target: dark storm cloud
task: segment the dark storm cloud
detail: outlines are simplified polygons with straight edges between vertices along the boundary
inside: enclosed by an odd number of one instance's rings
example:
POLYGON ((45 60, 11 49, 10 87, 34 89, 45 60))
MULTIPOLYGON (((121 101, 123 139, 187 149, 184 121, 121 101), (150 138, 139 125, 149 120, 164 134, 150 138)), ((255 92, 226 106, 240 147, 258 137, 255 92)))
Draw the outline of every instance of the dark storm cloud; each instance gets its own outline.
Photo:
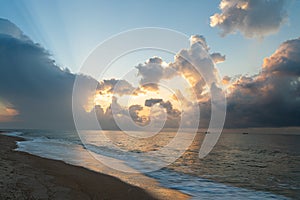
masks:
MULTIPOLYGON (((30 40, 13 24, 6 20, 0 20, 0 100, 7 102, 19 113, 15 118, 13 127, 38 128, 73 128, 72 109, 72 92, 75 75, 66 70, 60 69, 51 58, 48 52, 39 45, 34 43, 30 40)), ((82 76, 83 79, 94 81, 90 78, 82 76)), ((1 126, 10 126, 9 123, 5 123, 1 126)), ((85 98, 83 94, 82 98, 85 98)))
POLYGON ((213 27, 219 27, 222 31, 222 35, 224 36, 231 33, 235 33, 236 31, 240 31, 244 36, 249 37, 262 37, 269 34, 277 32, 282 25, 287 21, 287 15, 286 4, 290 1, 286 0, 221 0, 219 7, 220 7, 221 13, 217 13, 210 17, 210 25, 213 27))
POLYGON ((17 26, 9 21, 10 20, 0 18, 0 34, 3 36, 1 37, 6 36, 11 37, 24 41, 30 42, 30 39, 25 35, 23 33, 17 26))

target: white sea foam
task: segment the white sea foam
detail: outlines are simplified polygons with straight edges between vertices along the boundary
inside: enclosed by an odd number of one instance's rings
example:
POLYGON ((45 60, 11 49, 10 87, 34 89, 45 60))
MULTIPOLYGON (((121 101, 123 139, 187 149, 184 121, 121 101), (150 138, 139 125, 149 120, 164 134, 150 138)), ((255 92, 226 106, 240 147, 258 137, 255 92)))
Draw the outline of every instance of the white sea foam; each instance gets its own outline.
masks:
POLYGON ((15 132, 7 132, 2 134, 9 136, 13 136, 17 137, 22 135, 24 133, 22 132, 17 132, 13 131, 15 132))
MULTIPOLYGON (((192 199, 289 199, 283 196, 273 194, 269 192, 256 191, 232 186, 214 182, 210 180, 177 172, 167 169, 162 169, 157 171, 148 173, 146 175, 156 179, 162 186, 181 191, 192 196, 192 199)), ((16 142, 18 146, 16 150, 51 159, 60 160, 70 164, 84 167, 95 171, 117 176, 123 180, 128 181, 128 177, 121 175, 105 166, 93 157, 88 152, 83 145, 78 144, 75 140, 68 140, 60 138, 50 138, 47 136, 39 136, 27 134, 27 135, 20 132, 12 132, 5 135, 16 136, 20 136, 25 138, 28 140, 16 142)), ((125 169, 129 168, 134 171, 133 166, 139 164, 134 156, 126 155, 126 153, 118 152, 108 146, 97 146, 94 144, 86 146, 101 160, 107 160, 121 166, 125 169)), ((131 184, 139 185, 132 181, 131 184)), ((137 169, 143 167, 136 167, 137 169)))

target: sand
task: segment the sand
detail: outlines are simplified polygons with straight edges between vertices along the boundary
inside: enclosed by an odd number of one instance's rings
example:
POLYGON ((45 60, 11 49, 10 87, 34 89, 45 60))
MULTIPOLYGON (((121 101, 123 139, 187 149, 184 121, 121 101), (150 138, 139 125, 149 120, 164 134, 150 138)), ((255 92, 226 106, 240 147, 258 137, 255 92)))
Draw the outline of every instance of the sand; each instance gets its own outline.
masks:
POLYGON ((4 136, 0 134, 0 199, 140 199, 156 199, 143 189, 130 185, 114 177, 99 173, 94 172, 84 168, 67 164, 61 161, 57 161, 43 158, 21 152, 13 151, 16 147, 15 141, 21 140, 20 138, 4 136))

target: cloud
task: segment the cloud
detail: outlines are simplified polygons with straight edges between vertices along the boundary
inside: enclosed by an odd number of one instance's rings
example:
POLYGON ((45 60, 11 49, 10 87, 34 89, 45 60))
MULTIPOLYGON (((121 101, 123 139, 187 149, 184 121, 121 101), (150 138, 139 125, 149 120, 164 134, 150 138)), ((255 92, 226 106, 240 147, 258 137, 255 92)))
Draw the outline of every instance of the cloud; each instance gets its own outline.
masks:
POLYGON ((160 86, 158 84, 162 79, 167 78, 167 79, 172 78, 175 74, 176 76, 176 71, 168 67, 163 66, 168 64, 164 63, 162 59, 158 57, 152 57, 144 63, 137 66, 136 67, 138 70, 138 76, 142 77, 140 81, 140 87, 146 89, 146 90, 155 91, 159 90, 158 86, 160 86))
MULTIPOLYGON (((261 72, 255 75, 250 76, 230 77, 226 76, 220 81, 227 87, 227 113, 225 127, 229 128, 246 127, 269 127, 296 126, 300 126, 300 70, 300 38, 289 40, 281 44, 277 50, 269 57, 264 59, 264 61, 261 72)), ((200 122, 199 126, 204 128, 208 126, 211 115, 211 106, 210 98, 199 101, 197 105, 187 99, 178 91, 175 98, 180 101, 185 108, 185 112, 192 120, 197 113, 193 113, 195 106, 200 106, 200 122)), ((220 90, 213 82, 210 90, 220 90)), ((188 121, 183 125, 188 127, 188 121)), ((196 81, 202 81, 200 78, 196 81)))
POLYGON ((146 120, 147 121, 148 121, 147 118, 139 115, 139 112, 143 110, 143 107, 140 105, 131 105, 128 110, 129 110, 129 113, 131 117, 134 122, 144 124, 146 120))
POLYGON ((155 104, 160 103, 164 100, 162 99, 154 99, 153 98, 145 100, 145 106, 150 107, 151 107, 155 104))
POLYGON ((142 87, 146 90, 153 91, 159 90, 159 83, 163 80, 169 80, 177 76, 182 76, 191 86, 191 91, 197 95, 200 101, 208 98, 206 94, 212 83, 219 82, 219 77, 217 76, 216 69, 214 63, 217 63, 225 61, 225 56, 218 53, 209 53, 210 48, 209 47, 204 36, 198 35, 192 35, 190 38, 190 47, 187 49, 183 49, 176 54, 173 62, 169 63, 165 63, 161 58, 157 57, 151 58, 144 63, 137 66, 138 72, 138 76, 142 77, 140 81, 140 87, 142 87))
MULTIPOLYGON (((167 116, 166 127, 171 127, 175 128, 179 126, 181 115, 183 111, 187 120, 181 123, 183 127, 189 127, 196 122, 191 121, 197 117, 199 113, 195 113, 198 109, 198 103, 210 101, 210 93, 211 87, 217 87, 217 85, 221 83, 221 79, 219 79, 214 63, 225 60, 225 56, 223 56, 219 53, 213 53, 214 61, 210 55, 209 50, 210 49, 204 37, 200 35, 193 35, 190 39, 190 47, 187 49, 183 49, 176 54, 173 62, 165 63, 161 58, 155 57, 148 60, 144 63, 137 66, 138 71, 138 75, 142 77, 140 84, 145 84, 150 82, 153 84, 146 88, 144 87, 145 91, 159 91, 159 86, 163 81, 172 79, 178 77, 180 77, 187 81, 190 88, 188 89, 192 97, 194 94, 196 98, 190 99, 191 100, 186 99, 178 89, 175 99, 180 101, 182 107, 182 112, 176 109, 174 109, 170 101, 163 101, 163 99, 149 99, 145 101, 145 106, 148 107, 159 106, 165 109, 167 116)), ((174 90, 177 90, 178 84, 170 87, 174 90)), ((204 121, 208 123, 208 120, 204 121)))
MULTIPOLYGON (((51 58, 47 51, 39 45, 34 43, 30 40, 13 24, 6 20, 0 20, 0 100, 9 104, 9 113, 12 114, 12 111, 15 110, 12 122, 1 123, 1 127, 10 126, 15 128, 19 127, 26 128, 70 128, 74 127, 72 112, 72 92, 75 75, 66 70, 59 68, 51 58)), ((80 75, 82 79, 86 79, 88 83, 94 79, 80 75)), ((86 101, 85 93, 82 93, 81 102, 86 101)))
POLYGON ((300 60, 298 56, 300 53, 300 38, 292 40, 289 40, 280 45, 274 54, 264 60, 263 69, 259 74, 250 77, 248 76, 243 76, 233 82, 230 88, 230 92, 227 96, 228 107, 227 111, 226 126, 231 127, 272 126, 300 126, 300 116, 299 112, 300 108, 300 60))
POLYGON ((161 106, 166 109, 168 116, 172 118, 173 119, 180 117, 181 113, 178 109, 174 109, 172 103, 169 101, 165 101, 167 102, 161 102, 160 105, 161 106))
POLYGON ((244 36, 249 38, 256 37, 262 37, 277 32, 283 24, 287 22, 288 17, 286 8, 287 6, 288 0, 221 0, 219 7, 222 12, 221 13, 217 13, 210 17, 210 23, 211 27, 217 27, 221 29, 221 35, 223 36, 240 31, 244 36))
POLYGON ((263 68, 263 72, 267 74, 284 75, 296 75, 300 76, 300 66, 299 68, 300 59, 299 55, 300 51, 300 38, 292 40, 289 40, 280 45, 280 46, 273 55, 268 58, 264 58, 263 68))
POLYGON ((30 42, 30 39, 25 35, 23 33, 17 26, 9 21, 10 20, 0 18, 0 33, 2 37, 6 37, 4 36, 11 37, 24 41, 30 42))
POLYGON ((13 121, 14 117, 20 113, 12 107, 12 105, 5 103, 0 101, 0 122, 6 122, 13 121))
POLYGON ((196 44, 200 44, 206 51, 209 51, 209 46, 207 44, 205 37, 201 35, 192 35, 190 38, 190 46, 192 46, 196 44))
POLYGON ((210 55, 212 59, 214 62, 215 63, 219 63, 224 62, 226 57, 224 56, 226 55, 222 55, 219 53, 213 53, 210 55))
POLYGON ((178 117, 180 115, 180 111, 176 109, 174 109, 172 103, 169 101, 163 101, 163 99, 146 99, 145 102, 145 106, 150 107, 155 106, 153 105, 157 104, 166 109, 167 113, 167 114, 171 115, 175 117, 178 117))
POLYGON ((100 105, 96 105, 94 109, 91 113, 96 112, 99 123, 102 129, 117 130, 143 130, 148 129, 146 130, 151 130, 155 127, 156 123, 158 126, 163 125, 164 119, 164 109, 158 108, 154 105, 150 115, 148 116, 144 115, 140 112, 146 108, 141 105, 136 104, 134 105, 130 105, 129 107, 120 105, 117 98, 113 96, 110 106, 104 111, 100 105), (152 123, 152 126, 146 127, 150 122, 152 123))
MULTIPOLYGON (((200 126, 205 128, 209 124, 211 105, 209 91, 220 91, 219 84, 227 85, 227 110, 226 127, 277 126, 300 126, 300 92, 300 38, 286 41, 269 57, 265 59, 260 73, 252 76, 230 77, 226 76, 221 80, 217 75, 214 61, 224 59, 220 53, 213 53, 210 58, 209 48, 203 36, 196 35, 191 37, 191 43, 189 49, 184 49, 177 53, 173 62, 166 64, 161 58, 153 57, 144 63, 137 66, 138 74, 141 78, 139 88, 124 80, 109 79, 98 82, 90 77, 80 75, 76 76, 83 81, 79 94, 75 99, 75 109, 78 109, 87 124, 96 113, 102 128, 118 130, 120 125, 129 130, 133 129, 131 122, 135 122, 139 131, 139 125, 145 126, 152 121, 160 126, 162 121, 166 119, 164 127, 177 128, 181 122, 183 127, 188 127, 195 122, 195 118, 198 114, 196 108, 200 105, 201 115, 200 126), (171 79, 177 76, 183 76, 189 83, 197 95, 196 101, 189 100, 179 90, 175 90, 177 96, 172 99, 180 102, 181 106, 179 110, 173 106, 171 100, 158 98, 146 99, 143 106, 137 104, 125 106, 119 105, 117 97, 112 97, 110 105, 105 111, 101 105, 94 106, 89 113, 85 111, 84 106, 95 93, 93 86, 97 85, 97 93, 102 94, 114 93, 120 96, 125 95, 134 95, 139 92, 147 92, 147 88, 139 89, 142 85, 152 82, 149 91, 158 90, 161 81, 171 79), (150 116, 145 116, 146 109, 151 109, 150 116), (187 120, 181 121, 183 112, 187 120)), ((72 93, 73 85, 76 75, 62 69, 55 64, 48 52, 39 45, 32 42, 14 25, 7 22, 0 22, 0 127, 29 128, 74 128, 72 112, 72 93)))
POLYGON ((156 114, 154 115, 158 116, 158 121, 160 121, 164 120, 164 114, 168 115, 167 116, 164 126, 164 128, 178 128, 181 121, 181 112, 177 109, 175 109, 170 101, 163 101, 163 99, 146 99, 145 102, 145 106, 153 108, 156 110, 156 114), (163 110, 155 108, 157 105, 161 108, 163 108, 163 110), (162 119, 160 120, 159 118, 161 117, 162 119))
POLYGON ((222 84, 224 85, 228 85, 232 79, 232 78, 228 76, 224 76, 222 80, 222 84))
POLYGON ((197 97, 199 101, 207 100, 208 96, 207 95, 210 88, 213 83, 219 83, 219 78, 216 72, 217 72, 213 61, 209 54, 209 48, 204 37, 197 35, 192 35, 190 41, 191 41, 189 49, 184 49, 180 51, 180 52, 176 54, 174 62, 170 64, 171 67, 185 78, 189 83, 192 87, 192 91, 197 97))
POLYGON ((102 80, 98 85, 97 90, 101 95, 106 94, 116 94, 121 96, 126 95, 135 95, 142 92, 139 88, 136 88, 131 85, 128 81, 124 80, 110 79, 106 79, 108 80, 102 80))
MULTIPOLYGON (((95 112, 99 123, 102 129, 109 130, 120 130, 120 129, 119 125, 124 126, 131 123, 130 122, 130 114, 128 108, 122 107, 118 102, 118 98, 114 97, 113 97, 111 101, 111 103, 109 107, 105 110, 100 106, 102 105, 95 105, 94 109, 90 112, 92 116, 95 112), (117 124, 116 120, 121 124, 117 124)), ((131 114, 134 114, 134 109, 132 108, 131 114)), ((128 125, 127 130, 131 130, 131 129, 130 125, 129 127, 128 125)), ((138 111, 138 109, 135 110, 138 111)))
POLYGON ((163 76, 164 67, 163 69, 162 64, 163 63, 162 59, 158 57, 153 57, 155 58, 151 58, 144 63, 145 64, 140 64, 136 67, 138 70, 138 75, 142 77, 140 81, 141 87, 148 89, 146 90, 151 90, 155 91, 158 90, 158 85, 157 85, 162 78, 163 76))

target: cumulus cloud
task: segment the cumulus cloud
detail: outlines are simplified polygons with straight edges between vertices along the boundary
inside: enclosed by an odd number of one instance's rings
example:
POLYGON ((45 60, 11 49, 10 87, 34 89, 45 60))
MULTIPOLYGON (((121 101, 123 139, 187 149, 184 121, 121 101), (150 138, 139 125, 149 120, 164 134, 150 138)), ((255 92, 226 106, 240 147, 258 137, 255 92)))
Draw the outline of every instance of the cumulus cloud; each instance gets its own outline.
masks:
POLYGON ((167 123, 164 124, 164 119, 166 112, 163 107, 157 107, 155 104, 151 106, 152 110, 150 115, 143 115, 141 112, 146 108, 141 105, 136 104, 128 106, 122 106, 118 103, 118 99, 114 96, 110 105, 105 111, 100 105, 96 105, 91 113, 95 112, 99 121, 99 123, 102 129, 117 130, 152 130, 156 128, 156 125, 160 127, 161 126, 166 128, 170 127, 167 123), (144 127, 148 125, 148 127, 144 127))
POLYGON ((224 36, 239 31, 245 36, 249 38, 254 37, 262 37, 269 34, 276 33, 280 28, 287 20, 287 6, 288 0, 221 0, 219 7, 222 13, 217 13, 210 17, 210 23, 211 27, 217 27, 221 29, 221 35, 224 36))
MULTIPOLYGON (((76 75, 69 72, 58 67, 55 62, 44 48, 29 39, 13 24, 5 20, 1 25, 0 44, 1 48, 0 59, 0 100, 1 98, 0 118, 2 127, 27 128, 74 128, 72 112, 72 90, 76 75)), ((98 82, 90 77, 82 75, 77 75, 84 85, 79 88, 79 95, 75 97, 74 104, 80 113, 85 125, 89 127, 89 121, 95 112, 98 117, 100 124, 104 124, 103 127, 107 129, 119 129, 114 117, 119 118, 123 125, 129 124, 130 119, 138 123, 145 123, 148 119, 138 113, 144 109, 141 105, 132 105, 127 108, 119 105, 116 98, 113 98, 110 106, 105 110, 99 105, 94 106, 88 113, 84 107, 92 96, 95 95, 93 86, 97 85, 97 92, 101 94, 108 93, 118 94, 119 96, 136 94, 134 92, 141 92, 139 88, 133 87, 130 83, 125 80, 121 80, 111 79, 98 82), (117 113, 115 116, 113 112, 117 113)), ((152 68, 160 70, 164 63, 158 58, 152 58, 146 63, 148 70, 140 69, 141 75, 151 73, 152 68)), ((170 114, 175 115, 176 112, 166 103, 163 108, 170 114)), ((162 69, 163 73, 162 77, 167 76, 171 76, 171 69, 162 69)), ((145 76, 142 82, 146 83, 150 78, 145 76)), ((157 114, 157 119, 161 119, 162 114, 157 114)), ((156 109, 157 112, 162 109, 156 109)))
POLYGON ((209 89, 212 83, 216 83, 220 81, 217 75, 216 70, 214 63, 225 61, 225 57, 219 53, 208 54, 210 49, 208 45, 204 36, 198 35, 192 35, 190 38, 190 47, 187 49, 183 49, 176 54, 173 62, 169 63, 164 63, 162 59, 157 57, 153 57, 144 63, 137 66, 138 72, 138 76, 142 77, 140 81, 141 87, 147 90, 155 91, 159 90, 158 84, 163 80, 168 80, 173 78, 177 76, 182 76, 191 86, 191 91, 197 96, 199 101, 206 100, 209 98, 207 95, 209 89))
MULTIPOLYGON (((191 36, 190 48, 181 50, 175 57, 173 62, 166 64, 161 58, 153 57, 144 63, 137 66, 138 74, 141 78, 139 88, 135 87, 125 80, 108 79, 98 82, 90 77, 80 75, 76 77, 84 80, 79 92, 79 96, 75 98, 75 105, 87 122, 96 114, 103 129, 119 129, 120 124, 127 129, 132 129, 130 121, 134 121, 138 125, 147 125, 152 120, 159 125, 166 116, 165 128, 177 128, 181 122, 184 127, 189 127, 198 114, 196 109, 200 104, 201 114, 200 127, 206 127, 209 123, 211 106, 209 91, 221 91, 217 84, 223 83, 227 89, 227 110, 226 127, 274 126, 299 126, 300 94, 300 38, 286 41, 269 57, 264 60, 262 71, 254 76, 242 76, 238 78, 225 76, 221 80, 216 74, 215 63, 226 58, 218 53, 214 53, 209 56, 209 48, 203 36, 191 36), (90 97, 95 95, 93 86, 97 85, 97 92, 101 94, 134 95, 139 92, 142 85, 153 84, 148 87, 149 91, 158 90, 159 83, 163 80, 170 79, 181 75, 187 80, 197 96, 197 101, 188 100, 178 89, 173 100, 179 101, 181 104, 180 111, 172 105, 172 101, 158 98, 146 99, 143 105, 134 104, 126 107, 119 104, 117 97, 112 97, 110 105, 104 110, 101 105, 94 106, 89 113, 85 111, 84 106, 90 97), (145 116, 145 109, 152 109, 152 114, 145 116), (183 113, 188 120, 180 121, 183 113)), ((7 21, 0 22, 0 106, 0 127, 47 128, 74 128, 72 112, 72 93, 73 85, 76 75, 57 66, 45 49, 29 40, 16 26, 7 21)), ((142 92, 148 91, 146 86, 142 92)))
MULTIPOLYGON (((175 96, 176 100, 180 100, 182 107, 182 112, 173 108, 171 102, 167 101, 163 101, 163 99, 149 99, 145 101, 145 106, 152 107, 158 105, 166 109, 167 117, 166 126, 171 126, 178 127, 183 111, 187 119, 191 119, 181 122, 184 127, 188 127, 195 122, 189 121, 197 117, 199 113, 194 113, 199 109, 195 109, 200 105, 198 103, 210 101, 210 97, 211 87, 218 87, 217 85, 221 84, 221 80, 216 73, 217 71, 214 64, 225 60, 225 56, 218 53, 209 54, 210 49, 203 35, 192 35, 190 38, 190 47, 187 49, 183 49, 176 54, 173 62, 168 63, 164 63, 162 59, 155 57, 150 59, 144 63, 137 66, 138 71, 138 75, 142 77, 140 83, 142 85, 150 82, 152 83, 151 87, 143 88, 147 90, 154 91, 160 90, 158 86, 163 81, 179 77, 183 78, 188 84, 187 89, 191 95, 192 99, 187 100, 179 90, 175 96)), ((175 87, 171 89, 173 90, 179 89, 175 87)), ((204 105, 210 105, 209 103, 204 105)))
POLYGON ((168 115, 172 117, 172 118, 176 118, 180 116, 181 112, 177 109, 174 109, 172 103, 169 101, 165 101, 167 102, 161 102, 160 105, 164 108, 166 109, 168 115))
POLYGON ((175 117, 178 117, 180 115, 180 111, 178 109, 174 109, 172 103, 169 101, 163 101, 163 99, 146 99, 145 102, 145 106, 150 107, 155 106, 153 105, 157 104, 166 109, 167 113, 167 114, 171 115, 175 117))
MULTIPOLYGON (((227 95, 227 113, 225 127, 267 127, 294 126, 300 126, 300 120, 300 61, 299 57, 300 53, 300 38, 289 40, 281 44, 277 50, 269 57, 264 59, 262 70, 257 75, 234 77, 225 76, 221 81, 226 87, 228 91, 227 95)), ((211 116, 211 104, 210 99, 204 99, 196 105, 186 99, 178 92, 176 95, 176 99, 180 100, 185 108, 186 114, 192 118, 197 114, 193 113, 194 107, 199 105, 201 112, 200 127, 207 127, 211 116)), ((221 90, 213 82, 211 89, 221 90)))
POLYGON ((144 124, 147 120, 147 118, 142 116, 141 117, 139 112, 143 110, 143 107, 140 105, 131 105, 129 108, 129 113, 134 122, 144 124))
POLYGON ((173 106, 171 102, 169 101, 163 101, 163 99, 146 99, 145 102, 145 106, 150 107, 154 107, 152 106, 158 105, 166 110, 167 118, 164 127, 167 128, 178 128, 180 122, 181 116, 181 112, 177 109, 173 108, 173 106))
POLYGON ((190 46, 193 46, 195 44, 199 44, 207 51, 209 51, 209 46, 207 44, 205 37, 201 35, 192 35, 190 38, 190 46))
POLYGON ((141 87, 146 88, 149 90, 158 90, 158 86, 157 84, 161 79, 163 76, 163 72, 164 68, 162 66, 162 59, 157 57, 153 57, 155 58, 151 58, 143 64, 139 64, 136 68, 138 69, 138 75, 142 76, 142 78, 140 81, 141 87))
POLYGON ((162 99, 156 99, 150 98, 152 99, 147 99, 145 102, 145 106, 150 107, 154 105, 155 104, 160 103, 164 100, 162 99))
POLYGON ((228 76, 224 76, 222 80, 222 84, 224 85, 228 85, 232 79, 232 78, 228 76))
POLYGON ((126 95, 135 95, 141 92, 142 91, 138 88, 133 87, 128 81, 124 80, 110 79, 105 79, 107 80, 102 80, 98 85, 97 90, 101 95, 106 94, 116 94, 121 96, 126 95))
POLYGON ((219 63, 224 62, 226 57, 224 56, 226 55, 222 55, 219 53, 213 53, 210 55, 212 59, 214 62, 215 63, 219 63))
POLYGON ((156 91, 160 88, 158 88, 158 83, 164 78, 171 78, 177 73, 173 69, 163 66, 166 65, 161 58, 157 57, 153 57, 149 59, 144 63, 137 66, 136 67, 138 70, 138 76, 142 77, 140 81, 140 83, 141 87, 147 90, 156 91))
POLYGON ((209 47, 204 36, 198 35, 192 35, 190 38, 190 47, 187 49, 183 49, 176 54, 173 62, 169 63, 165 63, 161 58, 155 57, 151 58, 144 63, 137 66, 138 72, 138 76, 142 77, 140 81, 141 87, 147 90, 157 91, 159 89, 158 84, 163 80, 169 80, 177 76, 183 76, 184 78, 192 87, 193 92, 198 96, 200 100, 204 98, 207 99, 204 93, 207 92, 207 88, 209 89, 212 83, 219 82, 219 77, 217 76, 216 69, 214 63, 217 63, 225 61, 225 56, 218 53, 209 53, 210 48, 209 47))
MULTIPOLYGON (((133 106, 130 112, 128 108, 126 108, 121 106, 118 102, 118 98, 114 97, 113 97, 111 101, 111 103, 109 107, 105 110, 100 106, 102 105, 95 105, 94 109, 90 112, 91 116, 95 112, 100 126, 102 129, 109 130, 120 130, 120 129, 119 125, 124 126, 123 127, 130 123, 130 118, 132 118, 136 119, 138 117, 134 115, 136 114, 137 115, 139 110, 141 110, 137 107, 133 106), (121 124, 117 124, 116 120, 120 123, 121 124)), ((129 127, 128 125, 127 130, 131 130, 131 129, 130 125, 129 127)))
POLYGON ((258 74, 250 77, 248 76, 243 76, 232 83, 231 90, 227 97, 228 106, 226 124, 231 127, 268 126, 300 126, 300 116, 299 112, 300 108, 300 60, 298 56, 300 53, 300 38, 292 40, 289 40, 283 43, 270 57, 265 59, 263 66, 263 70, 258 74))
POLYGON ((200 102, 208 98, 207 93, 213 83, 219 83, 219 78, 217 75, 215 65, 208 52, 209 48, 204 37, 197 35, 192 35, 190 41, 191 41, 190 48, 181 50, 175 57, 174 62, 170 64, 172 68, 182 75, 189 83, 192 87, 192 89, 200 102))
POLYGON ((280 45, 280 47, 276 50, 274 54, 268 58, 264 58, 263 68, 263 72, 268 74, 283 75, 300 75, 300 66, 299 68, 300 59, 299 55, 300 51, 300 39, 298 38, 299 39, 289 40, 280 45))

